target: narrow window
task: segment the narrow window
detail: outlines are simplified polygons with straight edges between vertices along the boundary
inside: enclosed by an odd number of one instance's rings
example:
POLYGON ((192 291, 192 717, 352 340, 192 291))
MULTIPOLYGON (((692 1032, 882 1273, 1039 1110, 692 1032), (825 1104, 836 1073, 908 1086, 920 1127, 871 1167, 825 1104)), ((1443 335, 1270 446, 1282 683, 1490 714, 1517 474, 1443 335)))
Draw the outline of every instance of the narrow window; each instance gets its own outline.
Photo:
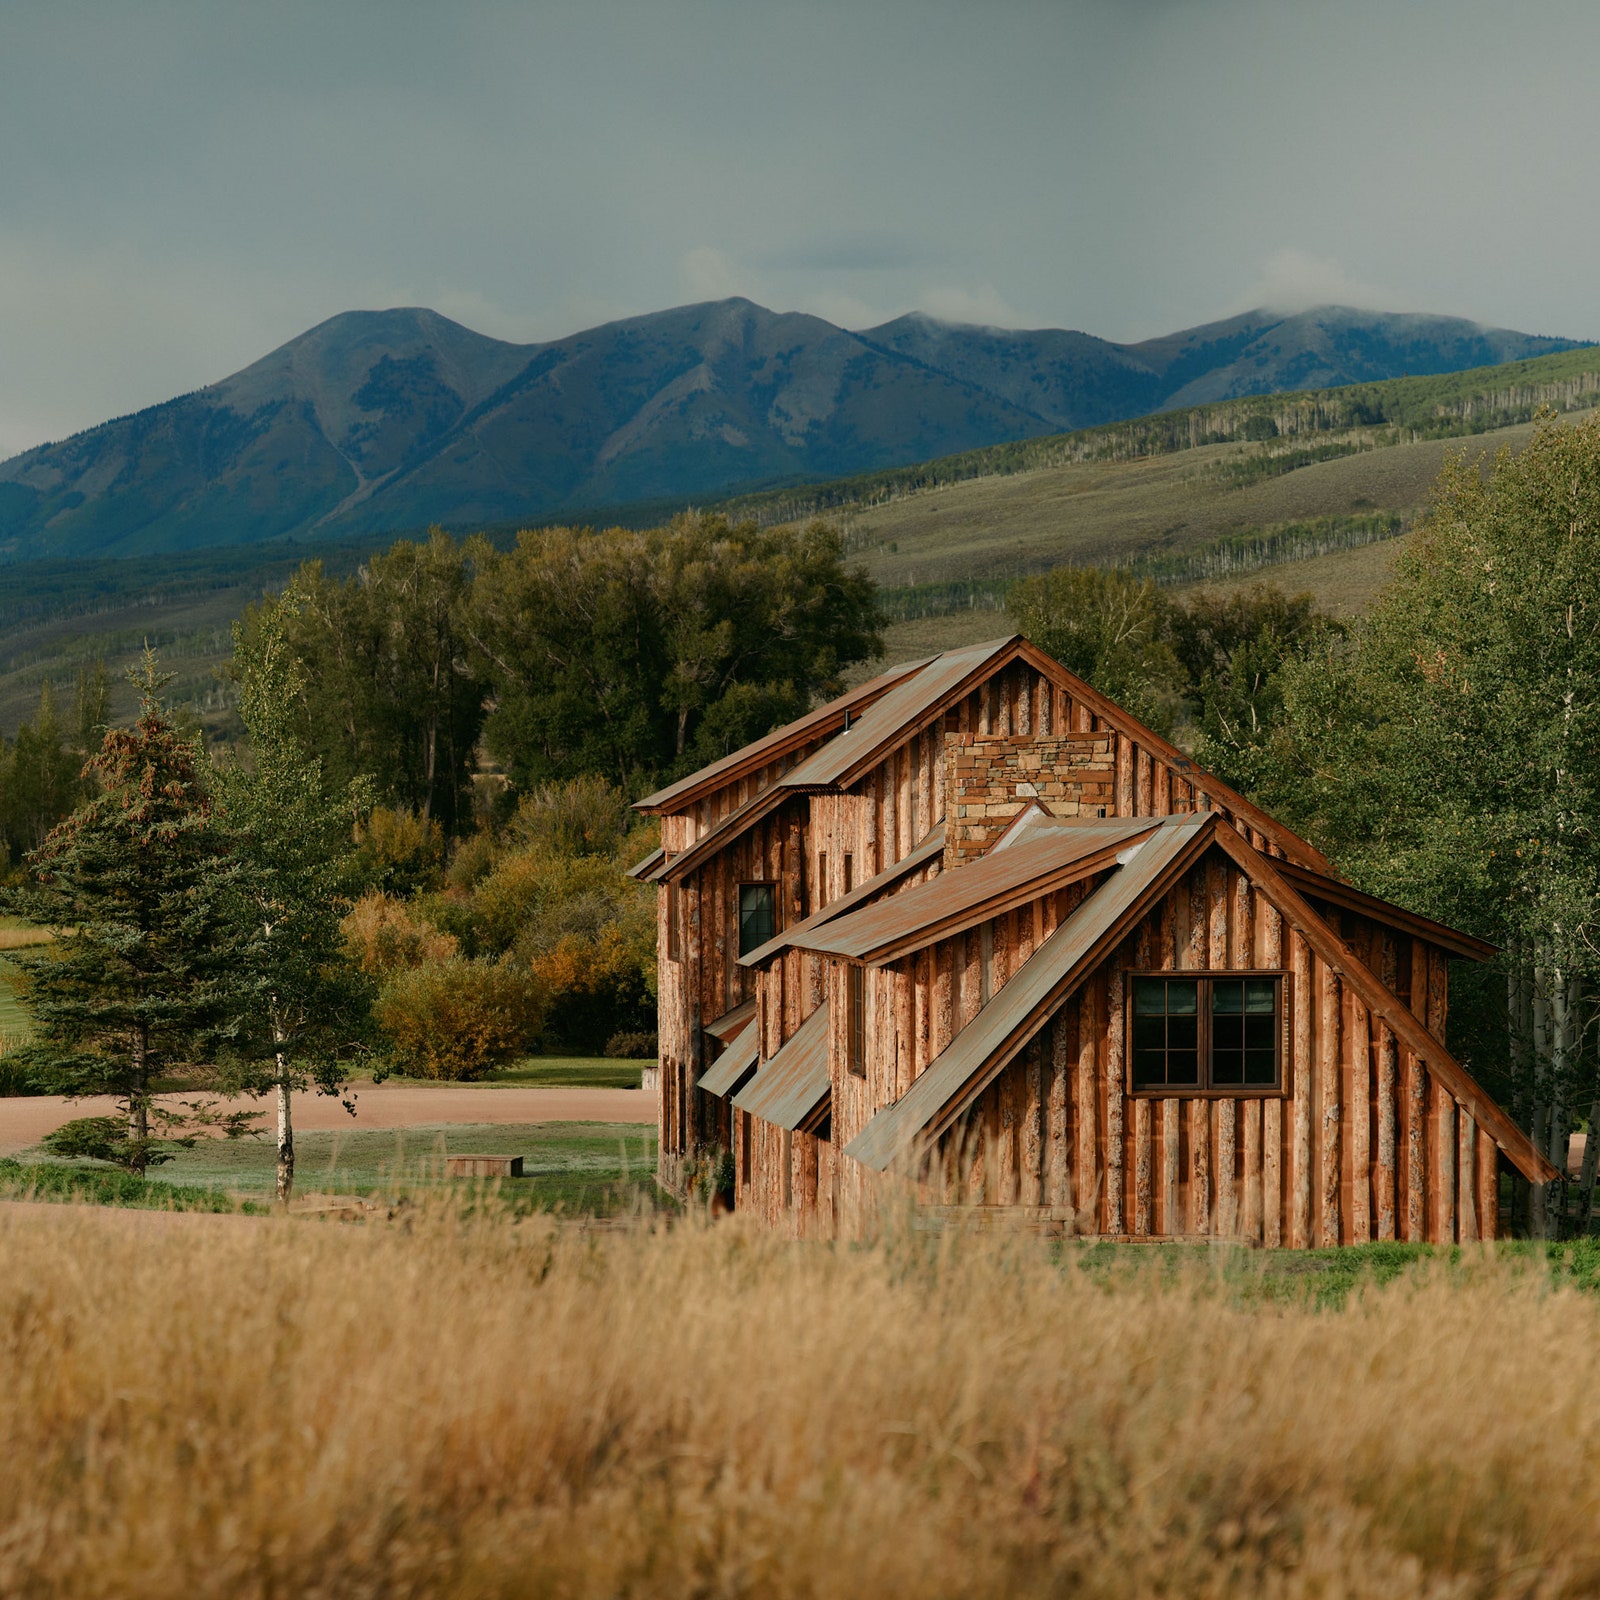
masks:
POLYGON ((828 903, 827 868, 827 856, 825 852, 818 852, 816 860, 815 895, 813 910, 821 909, 828 903))
POLYGON ((680 941, 679 926, 680 898, 677 885, 668 884, 665 891, 666 949, 667 959, 675 962, 680 959, 680 941))
POLYGON ((866 1073, 866 975, 864 966, 852 965, 848 968, 848 992, 847 1015, 848 1037, 848 1067, 853 1074, 864 1077, 866 1073))
POLYGON ((1170 974, 1133 976, 1130 986, 1130 1087, 1134 1093, 1203 1093, 1243 1095, 1281 1090, 1285 1009, 1283 974, 1236 973, 1201 976, 1170 974))
POLYGON ((985 922, 980 930, 979 994, 980 1005, 987 1005, 992 994, 993 968, 993 922, 985 922))
POLYGON ((769 882, 742 883, 739 887, 739 954, 743 956, 765 944, 777 935, 775 886, 769 882))
POLYGON ((853 880, 853 855, 847 851, 843 857, 843 894, 849 894, 852 890, 854 885, 853 880))
POLYGON ((742 1186, 748 1187, 751 1181, 751 1114, 738 1110, 736 1114, 740 1120, 740 1177, 742 1186))

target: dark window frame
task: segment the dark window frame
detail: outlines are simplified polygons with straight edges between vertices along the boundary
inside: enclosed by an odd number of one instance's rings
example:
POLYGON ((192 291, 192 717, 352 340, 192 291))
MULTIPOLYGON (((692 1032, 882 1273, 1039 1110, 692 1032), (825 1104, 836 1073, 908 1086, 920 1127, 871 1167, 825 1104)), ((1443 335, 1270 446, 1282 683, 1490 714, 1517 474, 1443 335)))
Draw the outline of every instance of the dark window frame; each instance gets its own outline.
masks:
POLYGON ((737 883, 735 901, 735 925, 737 937, 738 954, 742 957, 782 934, 782 925, 780 885, 776 880, 743 880, 737 883), (770 932, 765 938, 755 939, 747 945, 745 941, 744 901, 745 891, 751 889, 764 889, 770 897, 770 932))
POLYGON ((1291 1096, 1292 1034, 1294 1000, 1292 971, 1285 969, 1229 969, 1183 969, 1130 971, 1126 974, 1124 1004, 1124 1090, 1131 1097, 1143 1099, 1285 1099, 1291 1096), (1273 1084, 1213 1084, 1211 986, 1214 982, 1250 980, 1274 980, 1276 987, 1275 1071, 1273 1084), (1199 1083, 1135 1086, 1135 997, 1137 980, 1196 981, 1199 1083))

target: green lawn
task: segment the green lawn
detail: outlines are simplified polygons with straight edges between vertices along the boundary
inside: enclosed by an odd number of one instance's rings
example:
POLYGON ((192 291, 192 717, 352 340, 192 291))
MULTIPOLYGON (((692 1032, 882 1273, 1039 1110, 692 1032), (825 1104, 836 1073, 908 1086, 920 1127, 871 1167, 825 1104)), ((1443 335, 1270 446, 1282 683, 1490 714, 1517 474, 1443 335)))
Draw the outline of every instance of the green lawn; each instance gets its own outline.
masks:
MULTIPOLYGON (((540 1123, 435 1125, 399 1130, 359 1130, 303 1133, 296 1137, 296 1186, 299 1193, 386 1194, 411 1193, 471 1182, 443 1178, 445 1154, 512 1154, 524 1156, 524 1178, 504 1181, 500 1194, 517 1209, 560 1210, 579 1215, 601 1215, 655 1205, 656 1130, 636 1124, 540 1123)), ((270 1196, 275 1183, 275 1146, 270 1138, 204 1141, 152 1172, 162 1185, 184 1190, 225 1192, 247 1198, 270 1196)), ((90 1164, 63 1164, 79 1171, 105 1171, 90 1164)))
POLYGON ((0 915, 0 1053, 4 1053, 5 1042, 25 1039, 31 1031, 29 1019, 19 1003, 13 983, 15 969, 5 957, 4 951, 48 941, 50 935, 19 918, 0 915))
POLYGON ((4 1041, 25 1039, 30 1030, 28 1017, 21 1007, 12 983, 14 970, 4 957, 0 955, 0 1052, 4 1051, 4 1041))
POLYGON ((640 1088, 642 1061, 608 1058, 550 1056, 529 1056, 491 1074, 485 1081, 490 1083, 553 1087, 596 1087, 634 1089, 640 1088))

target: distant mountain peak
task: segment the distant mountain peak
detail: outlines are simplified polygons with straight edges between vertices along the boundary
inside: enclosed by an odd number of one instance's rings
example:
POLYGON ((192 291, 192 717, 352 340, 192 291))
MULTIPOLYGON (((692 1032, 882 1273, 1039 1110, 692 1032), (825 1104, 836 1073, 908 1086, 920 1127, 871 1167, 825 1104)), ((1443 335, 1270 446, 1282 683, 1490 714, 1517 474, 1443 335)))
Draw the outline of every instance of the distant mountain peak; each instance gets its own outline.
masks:
POLYGON ((277 538, 543 520, 647 502, 670 508, 765 485, 831 478, 1238 395, 1457 370, 1570 348, 1576 341, 1538 338, 1451 318, 1326 306, 1293 313, 1262 309, 1130 345, 1067 329, 1018 330, 951 322, 917 310, 860 332, 734 296, 623 319, 538 345, 494 340, 423 306, 338 312, 212 386, 0 463, 0 560, 57 555, 146 553, 277 538))

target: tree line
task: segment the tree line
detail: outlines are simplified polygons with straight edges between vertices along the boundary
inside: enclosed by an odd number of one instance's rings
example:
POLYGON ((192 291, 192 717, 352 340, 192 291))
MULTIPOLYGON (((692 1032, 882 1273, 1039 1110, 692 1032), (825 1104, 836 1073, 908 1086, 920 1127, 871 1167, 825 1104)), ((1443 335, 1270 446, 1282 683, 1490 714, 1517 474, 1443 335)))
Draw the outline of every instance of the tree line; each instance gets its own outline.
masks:
POLYGON ((297 738, 336 778, 370 775, 382 801, 437 821, 449 837, 471 831, 479 747, 517 789, 598 774, 631 796, 729 752, 804 710, 847 666, 881 652, 880 622, 870 579, 844 563, 838 531, 818 522, 802 529, 765 529, 691 513, 660 529, 593 532, 562 528, 525 531, 510 551, 436 532, 423 544, 401 542, 342 580, 312 562, 246 616, 236 659, 248 674, 263 633, 279 626, 304 670, 294 707, 297 738))

